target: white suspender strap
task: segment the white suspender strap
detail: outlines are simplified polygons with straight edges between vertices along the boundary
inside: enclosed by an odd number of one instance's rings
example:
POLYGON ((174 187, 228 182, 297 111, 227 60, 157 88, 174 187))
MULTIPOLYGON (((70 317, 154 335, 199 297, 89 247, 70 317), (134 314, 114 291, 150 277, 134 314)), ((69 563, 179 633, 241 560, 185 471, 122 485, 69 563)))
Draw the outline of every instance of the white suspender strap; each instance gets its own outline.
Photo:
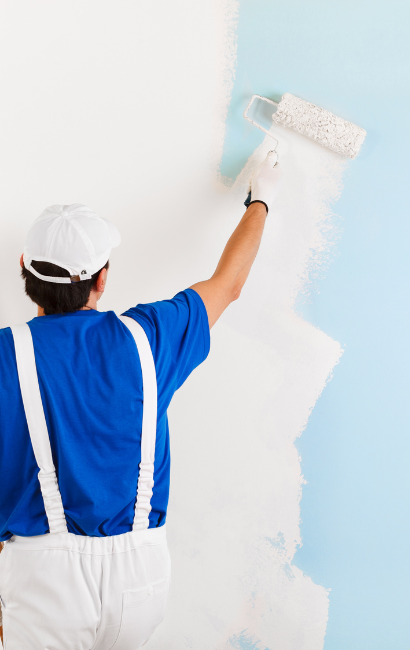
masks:
POLYGON ((144 329, 135 319, 127 316, 119 316, 120 320, 130 329, 136 343, 141 365, 143 384, 143 413, 141 443, 141 460, 139 473, 133 530, 142 530, 149 527, 149 514, 151 510, 151 501, 153 484, 157 418, 157 385, 155 365, 150 345, 144 329))
POLYGON ((41 397, 36 366, 33 342, 30 329, 27 323, 11 326, 15 348, 19 381, 30 437, 37 465, 40 469, 38 476, 49 526, 50 533, 68 532, 65 515, 52 456, 50 442, 41 397))

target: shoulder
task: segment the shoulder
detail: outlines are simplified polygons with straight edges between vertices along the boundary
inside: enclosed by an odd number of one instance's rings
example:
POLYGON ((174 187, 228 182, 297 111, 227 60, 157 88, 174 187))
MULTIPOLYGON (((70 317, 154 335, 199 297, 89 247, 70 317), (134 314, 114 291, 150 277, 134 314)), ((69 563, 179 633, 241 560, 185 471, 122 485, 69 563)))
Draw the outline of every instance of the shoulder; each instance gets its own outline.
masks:
POLYGON ((13 349, 14 347, 14 341, 12 331, 10 326, 0 329, 0 348, 1 352, 2 352, 8 349, 13 349))
POLYGON ((144 329, 150 343, 154 350, 170 346, 176 351, 185 346, 193 344, 203 349, 203 356, 208 355, 210 344, 210 335, 207 312, 204 304, 200 296, 195 290, 189 288, 179 292, 171 299, 162 300, 149 303, 140 303, 126 311, 122 315, 134 318, 144 329))
POLYGON ((167 299, 148 303, 140 303, 124 312, 122 315, 131 317, 138 321, 144 328, 147 334, 151 330, 166 326, 172 327, 178 320, 191 318, 198 320, 207 316, 205 305, 199 295, 195 290, 189 288, 179 292, 171 299, 167 299))

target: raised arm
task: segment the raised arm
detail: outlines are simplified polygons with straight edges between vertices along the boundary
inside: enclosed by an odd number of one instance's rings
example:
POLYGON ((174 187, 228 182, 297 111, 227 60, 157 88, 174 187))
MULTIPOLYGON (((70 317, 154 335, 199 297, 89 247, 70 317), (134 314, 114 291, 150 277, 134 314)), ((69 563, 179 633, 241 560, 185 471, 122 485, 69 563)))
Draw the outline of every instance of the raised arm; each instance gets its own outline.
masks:
POLYGON ((199 282, 191 286, 201 297, 206 307, 210 329, 230 303, 239 297, 259 248, 264 228, 268 208, 272 203, 276 195, 278 180, 280 176, 280 168, 278 164, 273 167, 277 159, 276 152, 270 152, 265 160, 255 171, 251 179, 251 197, 252 201, 227 243, 214 273, 210 279, 199 282))

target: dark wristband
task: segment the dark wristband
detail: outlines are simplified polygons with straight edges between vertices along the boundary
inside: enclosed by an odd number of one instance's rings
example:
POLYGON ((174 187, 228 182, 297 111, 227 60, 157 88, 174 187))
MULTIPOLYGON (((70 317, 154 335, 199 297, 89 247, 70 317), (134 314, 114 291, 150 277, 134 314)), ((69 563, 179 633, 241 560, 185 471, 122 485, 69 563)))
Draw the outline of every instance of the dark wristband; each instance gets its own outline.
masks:
POLYGON ((249 192, 248 196, 244 203, 244 204, 247 208, 253 203, 258 202, 262 203, 265 207, 267 212, 267 215, 269 210, 266 203, 260 200, 257 200, 251 201, 251 192, 249 192))

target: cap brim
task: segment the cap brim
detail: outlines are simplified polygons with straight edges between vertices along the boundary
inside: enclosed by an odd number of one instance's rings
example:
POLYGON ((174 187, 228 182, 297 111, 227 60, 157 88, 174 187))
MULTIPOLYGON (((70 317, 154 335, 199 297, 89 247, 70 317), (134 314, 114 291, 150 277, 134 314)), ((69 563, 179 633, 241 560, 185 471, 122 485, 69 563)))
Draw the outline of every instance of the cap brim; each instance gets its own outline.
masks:
POLYGON ((121 236, 119 231, 115 224, 110 221, 106 219, 105 220, 108 226, 111 238, 111 247, 113 248, 118 246, 121 242, 121 236))

